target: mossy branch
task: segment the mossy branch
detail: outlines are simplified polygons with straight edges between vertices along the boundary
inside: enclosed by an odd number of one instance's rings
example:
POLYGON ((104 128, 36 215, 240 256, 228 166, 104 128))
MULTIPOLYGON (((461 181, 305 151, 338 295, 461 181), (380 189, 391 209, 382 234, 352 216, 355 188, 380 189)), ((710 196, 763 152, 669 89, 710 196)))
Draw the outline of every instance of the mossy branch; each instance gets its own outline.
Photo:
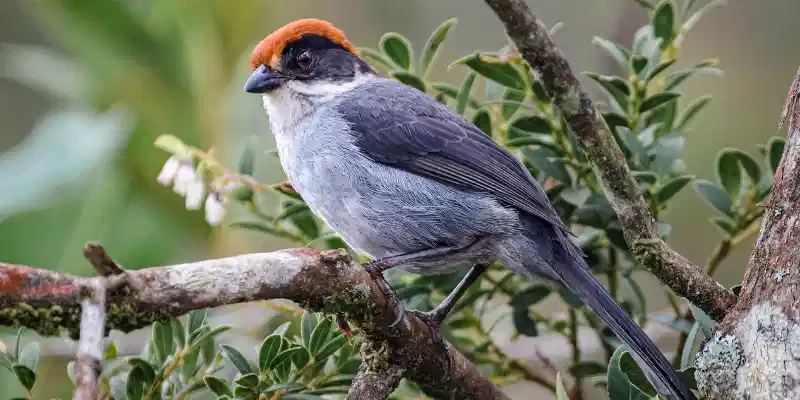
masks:
POLYGON ((615 139, 564 57, 554 44, 548 32, 532 12, 524 0, 485 0, 504 25, 508 35, 531 68, 538 72, 545 87, 553 97, 565 120, 578 139, 621 223, 626 241, 639 262, 677 294, 685 298, 719 321, 736 302, 736 296, 702 271, 694 264, 673 250, 660 238, 656 223, 615 139))
MULTIPOLYGON (((399 324, 392 326, 398 315, 392 299, 387 298, 365 270, 343 251, 319 251, 307 249, 289 249, 275 252, 252 254, 160 267, 123 271, 107 257, 96 257, 99 272, 113 274, 107 277, 81 277, 18 265, 0 263, 0 325, 30 328, 48 337, 67 331, 71 336, 84 338, 88 333, 81 321, 82 304, 98 297, 97 279, 109 282, 106 298, 105 330, 115 329, 127 332, 182 315, 190 311, 230 304, 273 299, 289 299, 310 310, 343 314, 361 329, 369 348, 380 349, 393 357, 375 357, 368 372, 359 375, 373 381, 377 373, 393 382, 403 376, 414 382, 427 394, 435 398, 486 399, 507 399, 502 392, 479 373, 477 368, 452 347, 433 340, 426 324, 412 314, 405 315, 399 324), (406 360, 402 366, 396 360, 406 360)), ((386 387, 355 381, 348 399, 384 398, 386 387), (381 394, 370 393, 371 389, 381 389, 381 394)))

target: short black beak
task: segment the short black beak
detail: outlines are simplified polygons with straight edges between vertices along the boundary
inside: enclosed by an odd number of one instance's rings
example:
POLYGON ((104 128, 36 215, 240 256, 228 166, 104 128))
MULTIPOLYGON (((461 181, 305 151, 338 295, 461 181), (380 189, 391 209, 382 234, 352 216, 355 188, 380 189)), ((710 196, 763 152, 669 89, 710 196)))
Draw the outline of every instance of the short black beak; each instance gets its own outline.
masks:
POLYGON ((244 91, 251 93, 266 93, 276 89, 280 86, 281 80, 281 75, 262 64, 254 71, 248 79, 244 87, 244 91))

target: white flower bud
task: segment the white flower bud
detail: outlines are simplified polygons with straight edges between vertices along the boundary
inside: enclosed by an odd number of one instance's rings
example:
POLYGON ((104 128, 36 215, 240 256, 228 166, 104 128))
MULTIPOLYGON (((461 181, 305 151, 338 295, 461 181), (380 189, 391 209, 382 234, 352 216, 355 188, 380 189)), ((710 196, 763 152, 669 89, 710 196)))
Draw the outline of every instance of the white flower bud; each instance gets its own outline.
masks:
POLYGON ((182 161, 175 175, 173 189, 178 195, 185 196, 187 192, 189 184, 196 179, 197 174, 192 163, 189 161, 182 161))
POLYGON ((205 204, 205 217, 208 224, 213 226, 217 225, 222 222, 224 218, 226 210, 222 200, 218 193, 213 193, 207 197, 205 204))
POLYGON ((199 174, 196 174, 194 179, 187 184, 186 196, 185 201, 185 206, 187 210, 199 210, 201 207, 205 193, 205 184, 199 174))
POLYGON ((166 161, 159 174, 158 173, 157 182, 162 185, 167 186, 171 184, 181 164, 181 162, 177 157, 173 155, 166 161))

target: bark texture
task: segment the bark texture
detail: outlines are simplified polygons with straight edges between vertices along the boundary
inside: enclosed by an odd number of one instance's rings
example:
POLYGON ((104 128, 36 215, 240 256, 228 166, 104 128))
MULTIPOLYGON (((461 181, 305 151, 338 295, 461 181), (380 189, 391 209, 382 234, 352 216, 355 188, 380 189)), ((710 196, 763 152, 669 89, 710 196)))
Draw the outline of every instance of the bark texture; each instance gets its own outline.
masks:
POLYGON ((702 271, 695 265, 669 247, 659 236, 657 225, 612 134, 564 57, 554 44, 548 32, 532 12, 524 0, 485 0, 505 26, 506 31, 526 62, 541 75, 541 80, 563 114, 570 128, 578 138, 602 186, 620 221, 626 241, 640 263, 677 294, 687 299, 716 320, 721 320, 728 309, 736 303, 736 296, 702 271))
POLYGON ((193 310, 243 302, 274 299, 290 299, 310 310, 344 315, 363 330, 369 363, 349 394, 352 399, 385 399, 389 387, 395 385, 401 372, 431 397, 467 399, 508 399, 500 390, 479 373, 475 366, 449 345, 434 341, 426 324, 413 314, 406 314, 396 326, 391 326, 398 316, 392 299, 386 297, 364 269, 352 261, 344 251, 321 252, 308 249, 289 249, 271 253, 252 254, 183 264, 121 272, 108 257, 97 257, 103 267, 95 269, 114 275, 107 278, 86 278, 18 265, 0 264, 0 325, 31 328, 43 335, 56 335, 64 328, 73 336, 81 338, 81 365, 86 366, 87 390, 92 388, 91 378, 98 347, 98 321, 103 319, 100 293, 106 293, 105 328, 127 332, 182 315, 193 310), (97 279, 108 280, 108 291, 98 291, 97 279), (407 365, 394 363, 398 359, 407 360, 407 365), (395 382, 390 385, 375 382, 395 382))
POLYGON ((800 69, 790 89, 781 122, 788 118, 788 135, 786 148, 774 179, 772 196, 766 208, 760 231, 746 271, 738 303, 718 326, 714 336, 704 344, 696 359, 698 388, 711 399, 789 399, 800 398, 800 287, 800 69))

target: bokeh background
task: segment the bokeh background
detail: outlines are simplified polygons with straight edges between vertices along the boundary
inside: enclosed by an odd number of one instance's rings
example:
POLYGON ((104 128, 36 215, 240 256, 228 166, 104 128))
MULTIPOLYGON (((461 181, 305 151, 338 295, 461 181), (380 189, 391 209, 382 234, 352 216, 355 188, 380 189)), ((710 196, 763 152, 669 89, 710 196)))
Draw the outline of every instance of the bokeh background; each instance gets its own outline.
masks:
MULTIPOLYGON (((171 133, 200 148, 214 147, 219 158, 234 164, 246 144, 258 148, 255 177, 268 184, 284 179, 277 160, 268 154, 274 145, 258 98, 241 91, 249 70, 246 62, 253 45, 274 29, 296 18, 315 16, 335 22, 357 46, 375 46, 383 32, 400 31, 420 50, 430 32, 448 17, 460 20, 435 69, 434 78, 457 83, 465 75, 465 68, 445 69, 449 62, 476 49, 493 50, 507 43, 501 25, 481 0, 415 0, 393 1, 339 0, 129 0, 135 19, 115 11, 117 0, 0 0, 0 260, 77 274, 93 274, 80 254, 84 241, 99 240, 127 269, 279 248, 287 244, 258 234, 205 225, 202 212, 185 211, 182 199, 154 182, 167 154, 151 146, 157 134, 171 133)), ((800 4, 797 0, 736 1, 712 12, 692 31, 678 60, 684 66, 712 57, 718 58, 725 76, 697 76, 684 86, 685 101, 707 93, 715 98, 695 123, 683 156, 689 173, 710 178, 715 152, 725 146, 735 146, 755 155, 757 145, 777 133, 777 120, 790 82, 800 61, 796 30, 800 4)), ((614 63, 590 42, 596 34, 628 45, 636 28, 647 22, 647 14, 633 0, 530 0, 531 6, 548 25, 564 22, 554 39, 577 71, 614 72, 614 63)), ((674 226, 669 243, 693 261, 702 264, 720 237, 707 217, 711 214, 691 190, 685 190, 666 220, 674 226)), ((37 385, 36 399, 69 398, 72 387, 63 371, 71 349, 62 339, 44 341, 45 358, 39 368, 42 385, 37 385)), ((259 333, 273 311, 265 307, 241 305, 216 312, 215 319, 235 326, 232 340, 246 341, 259 333)), ((739 246, 716 275, 727 287, 739 283, 753 241, 739 246)), ((22 393, 4 369, 0 371, 0 399, 22 393)), ((119 337, 122 351, 137 352, 146 332, 119 337)), ((510 389, 515 398, 530 398, 521 387, 510 389)), ((0 341, 7 341, 10 330, 0 330, 0 341)), ((664 307, 662 299, 653 298, 650 306, 664 307)), ((585 83, 597 95, 593 83, 585 83)))

